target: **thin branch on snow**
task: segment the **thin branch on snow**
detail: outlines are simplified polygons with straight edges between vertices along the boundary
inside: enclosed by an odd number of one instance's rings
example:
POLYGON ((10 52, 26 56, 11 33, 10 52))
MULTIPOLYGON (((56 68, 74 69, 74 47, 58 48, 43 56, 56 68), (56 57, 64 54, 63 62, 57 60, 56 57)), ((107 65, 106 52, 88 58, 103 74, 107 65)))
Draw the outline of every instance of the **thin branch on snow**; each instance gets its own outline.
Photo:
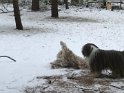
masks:
POLYGON ((8 9, 4 6, 6 5, 2 4, 3 8, 8 12, 8 9))
POLYGON ((8 56, 0 56, 0 58, 3 57, 9 58, 10 59, 15 62, 16 62, 16 60, 8 56))
POLYGON ((114 85, 109 85, 109 86, 119 89, 124 90, 124 86, 118 87, 114 85))
POLYGON ((78 87, 76 86, 74 87, 80 89, 85 92, 86 91, 99 91, 99 89, 88 88, 78 87))
POLYGON ((1 13, 9 13, 14 11, 10 11, 6 12, 1 9, 0 10, 3 12, 0 12, 1 13))
POLYGON ((7 13, 12 12, 14 11, 9 11, 5 5, 3 3, 2 5, 3 9, 0 9, 0 11, 3 11, 0 13, 7 13))

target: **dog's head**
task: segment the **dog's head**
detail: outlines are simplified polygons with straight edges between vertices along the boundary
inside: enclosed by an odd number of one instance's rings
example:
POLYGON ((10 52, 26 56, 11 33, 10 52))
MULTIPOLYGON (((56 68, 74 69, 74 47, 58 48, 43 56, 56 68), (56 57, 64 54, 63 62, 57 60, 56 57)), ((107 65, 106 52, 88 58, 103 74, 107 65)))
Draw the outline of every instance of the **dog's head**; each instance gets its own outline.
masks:
POLYGON ((92 54, 90 53, 96 52, 97 49, 98 51, 98 47, 94 44, 90 43, 85 44, 82 48, 82 54, 86 57, 88 57, 92 54))

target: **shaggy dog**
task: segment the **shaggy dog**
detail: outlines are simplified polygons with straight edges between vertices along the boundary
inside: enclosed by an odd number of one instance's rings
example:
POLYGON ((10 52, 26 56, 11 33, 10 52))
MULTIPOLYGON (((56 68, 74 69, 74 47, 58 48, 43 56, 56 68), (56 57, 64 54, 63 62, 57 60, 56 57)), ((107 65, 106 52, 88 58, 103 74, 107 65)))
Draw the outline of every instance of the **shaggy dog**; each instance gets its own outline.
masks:
POLYGON ((83 59, 72 52, 67 46, 65 42, 61 41, 60 40, 61 49, 62 50, 58 52, 60 53, 58 53, 55 61, 51 63, 52 68, 67 68, 82 69, 87 68, 87 65, 85 61, 83 60, 85 59, 83 59))
POLYGON ((108 70, 108 69, 112 71, 112 75, 110 75, 114 78, 123 78, 124 76, 124 51, 109 50, 105 50, 99 49, 96 45, 91 43, 89 43, 85 44, 82 48, 82 54, 85 56, 89 66, 92 74, 96 76, 94 77, 98 77, 102 76, 101 72, 104 70, 108 70))

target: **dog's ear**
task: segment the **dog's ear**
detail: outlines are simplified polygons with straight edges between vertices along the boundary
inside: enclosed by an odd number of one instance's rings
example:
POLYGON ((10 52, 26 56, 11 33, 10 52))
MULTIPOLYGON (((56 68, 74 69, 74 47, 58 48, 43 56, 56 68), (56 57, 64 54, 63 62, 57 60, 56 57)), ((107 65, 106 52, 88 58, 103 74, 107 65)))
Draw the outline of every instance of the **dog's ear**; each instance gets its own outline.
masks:
POLYGON ((82 54, 86 57, 90 56, 91 53, 93 49, 91 46, 91 44, 87 44, 83 46, 82 49, 82 54))

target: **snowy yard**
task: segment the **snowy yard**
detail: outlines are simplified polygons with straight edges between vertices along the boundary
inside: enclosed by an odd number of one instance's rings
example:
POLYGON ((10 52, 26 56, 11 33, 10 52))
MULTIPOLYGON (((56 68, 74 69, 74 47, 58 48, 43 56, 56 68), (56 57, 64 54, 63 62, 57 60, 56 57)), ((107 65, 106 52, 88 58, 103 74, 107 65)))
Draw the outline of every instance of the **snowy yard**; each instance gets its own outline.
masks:
MULTIPOLYGON (((66 11, 63 7, 59 13, 59 19, 53 19, 50 17, 51 13, 51 11, 41 12, 27 12, 27 10, 25 10, 21 11, 22 22, 25 30, 21 31, 16 30, 15 28, 15 24, 14 20, 13 13, 1 13, 0 16, 0 56, 5 55, 9 56, 17 60, 17 62, 14 62, 6 58, 0 58, 0 93, 23 93, 23 89, 27 86, 33 86, 38 85, 44 81, 41 80, 37 80, 36 77, 39 76, 62 75, 66 74, 68 71, 65 69, 51 69, 50 64, 50 62, 54 61, 56 58, 56 54, 59 52, 60 48, 59 42, 62 41, 66 42, 67 46, 76 54, 79 56, 83 57, 81 53, 81 49, 83 45, 89 42, 93 43, 100 47, 100 48, 107 49, 124 50, 124 12, 123 10, 117 11, 112 11, 96 9, 92 9, 77 7, 70 7, 70 9, 66 11)), ((113 92, 124 93, 124 90, 115 88, 113 88, 113 92)), ((118 87, 122 85, 124 86, 124 81, 122 82, 115 82, 117 83, 114 85, 118 85, 118 87)))

